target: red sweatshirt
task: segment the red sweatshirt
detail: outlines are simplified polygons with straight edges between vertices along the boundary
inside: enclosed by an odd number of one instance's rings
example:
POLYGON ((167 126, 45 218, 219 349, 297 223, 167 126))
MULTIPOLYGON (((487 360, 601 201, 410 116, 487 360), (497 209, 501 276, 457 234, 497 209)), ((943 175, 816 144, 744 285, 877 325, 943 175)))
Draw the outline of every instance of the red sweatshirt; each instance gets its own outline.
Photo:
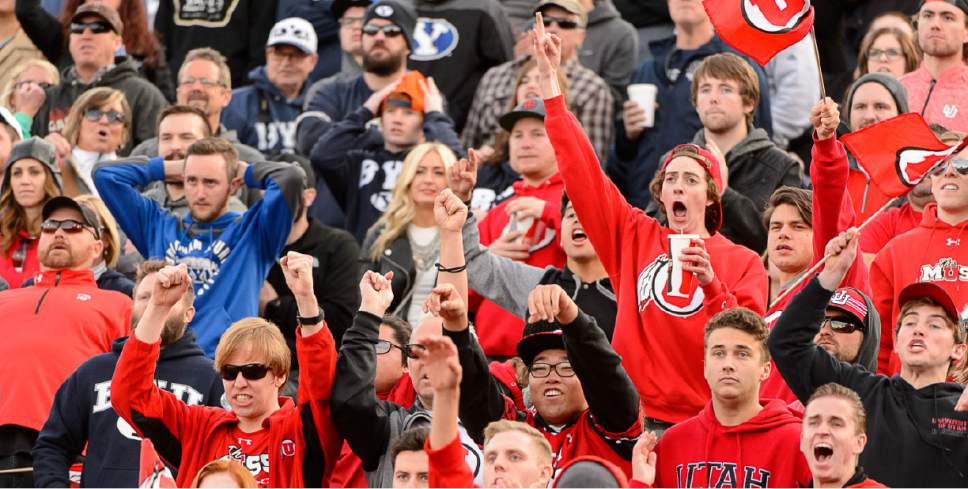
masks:
POLYGON ((641 396, 648 416, 670 422, 678 422, 697 414, 711 397, 703 373, 703 331, 708 320, 721 311, 742 305, 760 314, 765 312, 767 277, 763 264, 755 253, 717 234, 704 240, 711 259, 716 278, 701 289, 695 279, 685 299, 666 295, 666 280, 668 276, 668 236, 672 231, 629 204, 615 186, 603 173, 595 152, 577 119, 567 110, 561 96, 545 100, 547 114, 545 125, 553 145, 569 197, 582 224, 609 276, 617 295, 618 309, 612 343, 641 396))
MULTIPOLYGON (((849 165, 843 145, 833 137, 823 140, 814 139, 811 157, 812 161, 810 172, 813 185, 812 208, 813 230, 813 258, 806 269, 812 267, 823 257, 827 243, 846 229, 859 224, 856 219, 851 197, 845 193, 849 179, 848 175, 849 165)), ((797 400, 796 396, 789 389, 775 365, 772 365, 771 376, 761 384, 760 395, 762 399, 781 399, 789 403, 797 400)), ((867 269, 859 253, 843 281, 842 287, 854 287, 869 295, 871 291, 867 269)), ((792 298, 810 281, 806 277, 802 282, 768 310, 766 317, 767 325, 771 328, 792 298)))
POLYGON ((751 419, 737 426, 728 427, 720 425, 709 402, 700 414, 668 429, 660 439, 656 449, 657 461, 655 487, 803 487, 812 480, 808 465, 799 448, 801 421, 790 413, 783 402, 778 400, 762 400, 763 409, 751 419))
POLYGON ((884 248, 890 240, 917 227, 923 218, 923 212, 914 210, 910 203, 906 202, 902 206, 889 209, 876 217, 862 231, 859 244, 862 252, 875 254, 884 248))
POLYGON ((11 289, 20 287, 23 282, 40 272, 40 265, 37 252, 39 243, 39 238, 31 239, 25 230, 19 230, 10 249, 6 250, 6 253, 0 256, 0 278, 4 279, 11 289), (23 247, 24 255, 24 260, 20 268, 15 267, 13 261, 13 255, 18 252, 23 247))
MULTIPOLYGON (((176 482, 179 487, 187 487, 201 467, 213 460, 229 457, 239 448, 228 445, 230 435, 237 430, 239 420, 234 413, 219 408, 186 405, 173 395, 158 388, 153 382, 155 367, 160 349, 160 341, 153 344, 144 343, 132 335, 123 348, 112 379, 112 404, 117 413, 141 435, 150 438, 160 453, 180 453, 182 459, 166 461, 179 468, 176 482)), ((296 406, 290 398, 280 398, 281 408, 263 421, 263 430, 268 438, 268 466, 263 465, 261 471, 268 471, 268 487, 326 487, 339 453, 341 439, 332 423, 329 408, 329 397, 335 372, 336 354, 333 337, 327 327, 305 339, 297 333, 297 355, 299 364, 303 366, 298 393, 300 405, 296 406), (304 419, 313 419, 313 425, 304 425, 304 419), (311 433, 317 439, 307 439, 311 433)))
POLYGON ((473 474, 465 461, 466 451, 461 442, 460 436, 456 436, 451 443, 434 451, 429 445, 429 438, 425 444, 424 449, 428 456, 428 488, 472 488, 476 487, 473 474))
POLYGON ((129 334, 132 300, 121 293, 99 289, 90 270, 45 271, 32 287, 14 289, 0 293, 0 362, 0 425, 12 424, 40 431, 48 417, 55 393, 64 381, 83 363, 93 356, 110 351, 113 339, 129 334))
POLYGON ((946 290, 961 309, 961 318, 968 317, 968 226, 968 219, 953 226, 937 218, 937 204, 932 203, 925 208, 920 226, 892 240, 877 255, 871 265, 871 277, 874 304, 880 316, 882 325, 881 348, 878 357, 878 373, 891 375, 900 371, 900 365, 894 352, 894 330, 898 320, 899 306, 896 296, 904 286, 916 282, 934 282, 946 290))
MULTIPOLYGON (((535 267, 544 268, 548 266, 563 267, 567 258, 560 245, 561 199, 564 187, 561 175, 557 173, 537 187, 527 185, 521 179, 513 184, 514 196, 491 209, 481 221, 479 227, 481 244, 487 246, 509 231, 510 216, 505 210, 508 204, 521 197, 536 197, 546 202, 541 218, 534 221, 527 234, 531 242, 530 255, 524 262, 535 267)), ((476 313, 475 327, 481 345, 488 356, 511 357, 517 355, 516 346, 521 337, 524 324, 521 319, 492 302, 477 298, 481 301, 476 313)))

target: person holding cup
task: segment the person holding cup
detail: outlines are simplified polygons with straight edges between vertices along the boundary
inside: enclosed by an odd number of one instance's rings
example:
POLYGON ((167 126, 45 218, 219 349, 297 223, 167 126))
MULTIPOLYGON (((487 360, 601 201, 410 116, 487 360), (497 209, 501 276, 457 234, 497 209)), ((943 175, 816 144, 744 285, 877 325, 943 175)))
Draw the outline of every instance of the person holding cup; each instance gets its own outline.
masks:
POLYGON ((576 118, 566 108, 555 80, 560 64, 559 40, 545 33, 537 21, 538 28, 532 39, 539 65, 542 92, 547 110, 545 126, 554 148, 567 191, 585 231, 611 279, 619 302, 613 344, 642 398, 647 415, 646 424, 648 429, 661 429, 696 415, 711 396, 702 374, 703 328, 709 318, 724 310, 742 305, 762 315, 765 310, 767 275, 756 254, 718 234, 722 212, 721 195, 726 185, 721 160, 705 149, 690 144, 677 146, 665 159, 650 187, 669 223, 666 227, 629 204, 600 168, 594 150, 576 118), (677 297, 667 290, 672 261, 678 258, 683 272, 694 276, 691 286, 677 297), (669 258, 668 237, 673 234, 697 234, 677 257, 669 258))

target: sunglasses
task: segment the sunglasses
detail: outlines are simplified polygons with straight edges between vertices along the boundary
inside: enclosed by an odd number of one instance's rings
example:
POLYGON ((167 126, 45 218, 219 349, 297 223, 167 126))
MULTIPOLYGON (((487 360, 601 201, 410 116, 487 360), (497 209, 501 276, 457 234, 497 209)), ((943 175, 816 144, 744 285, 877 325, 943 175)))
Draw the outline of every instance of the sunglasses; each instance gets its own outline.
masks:
POLYGON ((575 29, 581 26, 580 22, 572 20, 566 18, 551 16, 543 16, 543 23, 545 28, 550 27, 552 23, 557 24, 561 29, 570 30, 575 29))
POLYGON ((69 30, 71 34, 82 34, 85 30, 89 28, 93 34, 100 34, 108 32, 113 32, 113 29, 110 24, 104 21, 96 21, 87 23, 77 22, 72 22, 70 25, 69 30))
POLYGON ((831 329, 835 332, 845 334, 849 334, 855 331, 865 332, 865 328, 857 323, 849 321, 845 321, 829 317, 825 317, 823 323, 830 326, 831 329))
POLYGON ((533 363, 529 370, 532 376, 536 378, 544 378, 549 376, 553 369, 560 377, 571 377, 575 375, 575 372, 569 361, 553 364, 539 362, 533 363))
POLYGON ((84 111, 84 118, 91 122, 99 122, 103 116, 106 116, 108 123, 112 124, 119 123, 124 123, 125 119, 123 113, 114 110, 104 111, 99 109, 91 108, 84 111))
POLYGON ((53 85, 49 83, 45 82, 40 82, 25 80, 27 81, 20 81, 15 83, 14 87, 19 90, 26 85, 38 85, 41 89, 46 90, 52 87, 53 85))
POLYGON ((373 36, 382 31, 385 37, 395 37, 403 34, 403 29, 396 25, 390 24, 380 26, 373 24, 365 24, 362 29, 362 33, 366 35, 373 36))
POLYGON ((96 229, 88 226, 81 222, 71 219, 60 220, 48 219, 41 223, 41 232, 47 234, 54 234, 58 229, 62 229, 66 234, 75 234, 80 232, 84 229, 89 229, 95 237, 95 238, 100 239, 99 235, 96 229))
POLYGON ((269 365, 256 363, 241 365, 237 365, 225 364, 220 370, 220 374, 223 379, 229 381, 234 381, 240 373, 247 380, 259 380, 265 377, 271 368, 269 365))
POLYGON ((898 49, 892 48, 885 49, 871 48, 867 53, 869 58, 876 59, 884 56, 888 59, 894 59, 898 57, 902 54, 898 49))
POLYGON ((964 159, 953 159, 940 164, 931 170, 927 175, 933 176, 937 176, 945 173, 949 165, 958 173, 963 176, 968 175, 968 160, 964 159))

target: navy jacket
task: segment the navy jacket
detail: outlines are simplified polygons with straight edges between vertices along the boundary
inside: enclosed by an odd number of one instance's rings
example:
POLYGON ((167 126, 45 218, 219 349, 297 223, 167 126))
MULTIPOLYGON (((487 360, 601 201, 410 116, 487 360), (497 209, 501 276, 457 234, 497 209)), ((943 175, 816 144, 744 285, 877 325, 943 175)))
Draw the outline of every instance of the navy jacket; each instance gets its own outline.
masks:
MULTIPOLYGON (((644 210, 652 198, 648 186, 661 163, 661 158, 676 145, 691 142, 702 124, 691 100, 692 75, 700 63, 708 56, 725 52, 738 53, 716 36, 707 43, 695 50, 682 50, 675 48, 675 36, 652 42, 649 46, 655 58, 644 61, 633 76, 631 84, 646 83, 658 86, 657 101, 660 108, 656 110, 654 127, 646 129, 638 140, 629 140, 624 131, 624 126, 619 118, 616 133, 616 157, 608 165, 608 172, 630 203, 644 210)), ((746 58, 757 74, 761 88, 760 101, 754 115, 753 126, 763 128, 772 134, 772 120, 770 114, 769 91, 762 88, 769 86, 765 73, 755 62, 746 58)))
MULTIPOLYGON (((131 427, 117 415, 111 404, 111 380, 123 346, 128 337, 115 339, 111 352, 95 356, 80 366, 61 386, 56 393, 49 418, 40 433, 33 451, 34 481, 36 487, 69 487, 68 471, 87 443, 87 451, 81 478, 81 487, 136 487, 138 483, 140 456, 140 439, 131 427)), ((222 406, 223 388, 222 382, 211 361, 195 343, 193 331, 188 330, 180 340, 162 349, 156 371, 156 382, 161 388, 173 393, 188 405, 222 406)))
POLYGON ((338 74, 332 77, 321 80, 311 85, 305 99, 304 110, 297 120, 297 150, 299 154, 309 156, 314 146, 335 123, 340 121, 362 105, 374 93, 363 79, 362 75, 348 76, 338 74))
POLYGON ((308 91, 309 81, 304 83, 300 94, 294 100, 287 100, 278 89, 269 81, 265 66, 261 66, 250 71, 248 75, 253 84, 233 90, 231 102, 221 113, 221 123, 229 129, 236 131, 240 142, 256 148, 265 155, 295 152, 296 138, 296 119, 302 111, 305 95, 308 91))

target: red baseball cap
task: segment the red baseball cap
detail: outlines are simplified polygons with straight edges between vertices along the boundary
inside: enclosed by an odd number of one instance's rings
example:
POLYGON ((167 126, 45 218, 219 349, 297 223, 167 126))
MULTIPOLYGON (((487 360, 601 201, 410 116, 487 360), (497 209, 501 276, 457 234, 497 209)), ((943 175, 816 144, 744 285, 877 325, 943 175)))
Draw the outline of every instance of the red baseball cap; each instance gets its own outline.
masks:
POLYGON ((827 303, 827 307, 842 311, 857 319, 860 325, 867 326, 867 318, 869 310, 867 301, 865 297, 858 289, 848 287, 838 289, 827 303))
MULTIPOLYGON (((667 167, 675 158, 682 157, 690 158, 699 163, 713 180, 720 194, 724 191, 724 185, 719 160, 709 151, 695 144, 680 144, 672 149, 667 155, 661 167, 661 171, 665 171, 667 167)), ((717 224, 711 229, 706 230, 711 234, 715 234, 722 226, 722 205, 721 201, 714 203, 718 208, 719 219, 717 224)))
POLYGON ((898 296, 898 305, 902 307, 906 303, 912 300, 920 298, 929 298, 941 306, 958 327, 961 327, 961 319, 956 303, 944 288, 932 282, 915 282, 904 287, 900 292, 898 296))

